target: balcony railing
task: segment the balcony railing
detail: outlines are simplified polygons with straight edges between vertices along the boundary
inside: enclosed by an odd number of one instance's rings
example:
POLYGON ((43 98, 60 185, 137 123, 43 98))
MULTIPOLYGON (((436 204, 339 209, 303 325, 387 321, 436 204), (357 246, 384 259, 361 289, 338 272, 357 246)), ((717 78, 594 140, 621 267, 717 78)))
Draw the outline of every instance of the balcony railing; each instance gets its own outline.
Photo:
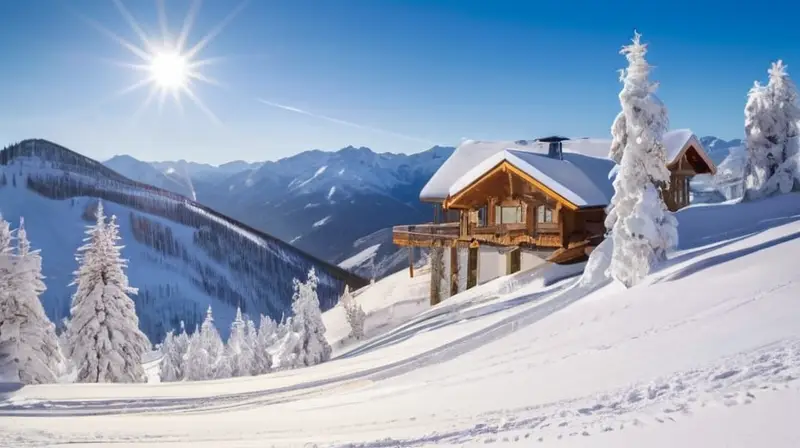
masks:
POLYGON ((525 223, 514 223, 483 226, 470 225, 468 229, 464 229, 457 223, 430 224, 424 224, 393 227, 393 243, 400 246, 430 247, 435 241, 450 242, 475 240, 495 244, 506 245, 529 244, 544 247, 560 247, 561 241, 557 226, 545 229, 539 229, 531 235, 525 223))
POLYGON ((393 226, 393 240, 394 244, 404 246, 430 246, 434 240, 455 240, 460 236, 459 222, 452 223, 432 224, 433 223, 415 225, 397 226, 393 226))

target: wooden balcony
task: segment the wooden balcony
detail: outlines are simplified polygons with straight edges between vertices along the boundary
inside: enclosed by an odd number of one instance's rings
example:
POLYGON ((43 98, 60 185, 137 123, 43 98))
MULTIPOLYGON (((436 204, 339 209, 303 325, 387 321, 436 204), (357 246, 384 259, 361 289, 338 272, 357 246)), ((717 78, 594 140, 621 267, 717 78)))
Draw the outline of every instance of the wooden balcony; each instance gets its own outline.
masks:
POLYGON ((470 226, 466 229, 460 227, 459 223, 447 223, 443 224, 426 224, 406 226, 394 226, 393 231, 393 243, 398 246, 429 247, 433 245, 434 241, 439 241, 446 245, 467 244, 473 241, 495 245, 507 246, 528 245, 551 248, 561 247, 561 238, 557 226, 550 227, 530 234, 525 223, 504 224, 485 226, 470 226))
POLYGON ((393 244, 406 247, 429 247, 433 245, 433 242, 438 240, 451 244, 457 240, 460 234, 459 223, 454 223, 432 224, 433 223, 415 225, 397 226, 393 226, 393 244))

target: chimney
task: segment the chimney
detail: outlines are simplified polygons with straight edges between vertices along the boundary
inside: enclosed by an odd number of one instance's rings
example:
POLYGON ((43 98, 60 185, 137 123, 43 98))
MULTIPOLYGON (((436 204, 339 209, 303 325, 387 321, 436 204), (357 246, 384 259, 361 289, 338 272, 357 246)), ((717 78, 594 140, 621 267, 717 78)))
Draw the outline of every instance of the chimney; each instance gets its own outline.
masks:
POLYGON ((563 160, 562 141, 569 139, 565 137, 552 136, 538 139, 539 143, 540 142, 549 144, 548 149, 548 157, 559 160, 563 160))
POLYGON ((562 144, 559 140, 558 142, 549 142, 548 157, 556 159, 563 160, 562 148, 562 144))

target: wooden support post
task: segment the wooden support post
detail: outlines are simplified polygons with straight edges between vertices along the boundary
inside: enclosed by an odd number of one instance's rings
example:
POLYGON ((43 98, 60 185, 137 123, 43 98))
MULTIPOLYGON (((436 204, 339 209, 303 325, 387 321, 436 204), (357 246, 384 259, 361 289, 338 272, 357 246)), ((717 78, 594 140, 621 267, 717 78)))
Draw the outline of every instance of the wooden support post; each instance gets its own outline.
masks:
POLYGON ((409 245, 408 249, 409 253, 409 269, 410 277, 413 278, 414 276, 414 260, 413 253, 414 247, 409 245))
POLYGON ((562 206, 561 202, 557 202, 554 214, 554 220, 556 220, 558 224, 559 234, 559 240, 562 247, 567 248, 567 243, 565 237, 565 221, 562 215, 562 206))
POLYGON ((445 275, 444 268, 444 248, 441 241, 436 240, 430 250, 431 264, 431 281, 430 302, 431 306, 437 305, 441 300, 441 287, 442 281, 445 275))
POLYGON ((450 249, 450 292, 449 296, 452 296, 458 293, 458 272, 459 268, 458 263, 458 257, 457 246, 453 245, 450 249))

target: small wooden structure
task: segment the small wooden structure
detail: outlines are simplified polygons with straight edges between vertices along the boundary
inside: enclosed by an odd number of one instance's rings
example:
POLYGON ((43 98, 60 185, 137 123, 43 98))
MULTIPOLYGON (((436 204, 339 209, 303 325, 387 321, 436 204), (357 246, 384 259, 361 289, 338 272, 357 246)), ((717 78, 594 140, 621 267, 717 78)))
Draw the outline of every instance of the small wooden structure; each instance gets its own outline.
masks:
POLYGON ((689 184, 692 177, 699 174, 716 174, 716 166, 710 159, 695 138, 691 138, 667 166, 671 174, 669 187, 662 190, 662 196, 667 207, 671 211, 676 211, 689 205, 690 201, 689 184))

